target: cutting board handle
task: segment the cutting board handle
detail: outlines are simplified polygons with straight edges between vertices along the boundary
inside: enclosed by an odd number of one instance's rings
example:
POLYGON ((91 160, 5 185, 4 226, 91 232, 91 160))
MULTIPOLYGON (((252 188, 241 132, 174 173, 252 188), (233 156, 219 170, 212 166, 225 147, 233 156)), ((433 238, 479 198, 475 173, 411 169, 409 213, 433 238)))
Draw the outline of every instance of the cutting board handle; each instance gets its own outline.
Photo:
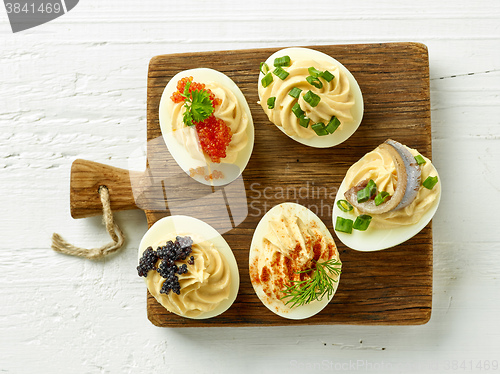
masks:
POLYGON ((98 191, 99 187, 105 185, 109 190, 111 209, 114 211, 132 209, 137 209, 133 194, 131 180, 134 178, 139 178, 142 173, 130 171, 87 160, 78 159, 73 162, 71 169, 70 188, 70 209, 72 218, 80 218, 93 216, 102 214, 102 205, 98 191))

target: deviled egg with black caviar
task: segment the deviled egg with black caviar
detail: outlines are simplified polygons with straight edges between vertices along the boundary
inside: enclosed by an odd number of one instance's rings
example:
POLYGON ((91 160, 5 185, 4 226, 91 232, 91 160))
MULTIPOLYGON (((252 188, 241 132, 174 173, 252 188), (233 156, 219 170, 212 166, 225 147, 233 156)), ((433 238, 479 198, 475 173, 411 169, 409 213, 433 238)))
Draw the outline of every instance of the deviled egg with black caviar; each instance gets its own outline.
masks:
POLYGON ((233 303, 236 298, 239 287, 239 273, 237 263, 231 249, 227 243, 217 231, 203 221, 187 216, 170 216, 159 220, 148 230, 141 241, 139 248, 139 258, 138 275, 144 277, 150 294, 167 310, 180 316, 195 319, 204 319, 214 317, 226 311, 233 303))
POLYGON ((162 135, 169 151, 179 166, 194 179, 204 184, 217 186, 228 184, 237 178, 244 170, 252 153, 254 141, 254 129, 252 117, 247 101, 238 86, 226 75, 216 70, 205 68, 198 68, 179 72, 169 82, 164 89, 159 106, 159 118, 162 135))
POLYGON ((322 221, 310 210, 303 206, 295 203, 282 203, 269 210, 262 218, 255 230, 251 244, 249 256, 249 273, 253 287, 258 297, 267 308, 281 317, 292 319, 303 319, 308 318, 320 312, 332 299, 337 289, 341 271, 341 263, 335 243, 329 231, 322 221))
POLYGON ((349 168, 336 196, 333 212, 333 223, 337 236, 347 246, 358 251, 373 251, 389 248, 405 242, 421 231, 431 220, 438 208, 441 192, 441 185, 437 171, 431 161, 416 150, 389 139, 367 154, 349 168))
POLYGON ((361 123, 364 107, 361 90, 354 76, 339 62, 330 56, 321 52, 306 48, 286 48, 271 55, 265 62, 261 63, 258 86, 259 102, 271 122, 291 138, 305 145, 320 148, 335 146, 345 141, 354 133, 361 123))

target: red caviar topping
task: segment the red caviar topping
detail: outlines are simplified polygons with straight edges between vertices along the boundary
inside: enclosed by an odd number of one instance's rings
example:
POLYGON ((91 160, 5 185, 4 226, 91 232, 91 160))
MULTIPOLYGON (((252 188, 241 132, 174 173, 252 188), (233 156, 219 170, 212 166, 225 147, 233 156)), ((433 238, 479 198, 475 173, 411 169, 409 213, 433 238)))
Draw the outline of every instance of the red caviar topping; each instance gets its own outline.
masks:
POLYGON ((177 90, 172 94, 171 98, 174 103, 182 103, 186 99, 182 95, 184 92, 185 87, 188 81, 192 82, 189 88, 189 92, 197 90, 199 91, 204 90, 208 92, 214 108, 222 103, 221 99, 215 97, 211 90, 205 88, 205 84, 201 83, 193 82, 193 77, 192 76, 188 77, 185 77, 179 80, 177 84, 177 90))
MULTIPOLYGON (((195 125, 201 147, 205 154, 215 163, 220 163, 221 159, 226 157, 226 150, 232 138, 232 133, 230 127, 221 119, 215 117, 213 112, 209 117, 199 122, 192 121, 195 125)), ((205 88, 205 84, 201 83, 193 82, 193 77, 184 77, 177 82, 177 91, 172 94, 171 99, 174 103, 183 103, 187 99, 183 96, 186 84, 190 81, 189 89, 189 93, 196 90, 208 92, 211 101, 214 108, 222 103, 221 99, 215 97, 210 89, 205 88)))
POLYGON ((226 124, 223 120, 219 119, 212 115, 203 121, 196 124, 196 129, 198 134, 200 145, 203 150, 210 158, 213 163, 220 163, 221 159, 226 157, 226 149, 230 142, 232 137, 231 129, 226 124))

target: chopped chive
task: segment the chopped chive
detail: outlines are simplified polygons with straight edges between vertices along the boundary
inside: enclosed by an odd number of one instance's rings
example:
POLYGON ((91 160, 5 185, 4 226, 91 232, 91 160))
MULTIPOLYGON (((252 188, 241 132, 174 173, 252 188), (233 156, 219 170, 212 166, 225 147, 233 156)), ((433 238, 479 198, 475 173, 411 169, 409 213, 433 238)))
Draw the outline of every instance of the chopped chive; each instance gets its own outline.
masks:
POLYGON ((269 71, 269 67, 266 62, 261 62, 260 65, 260 72, 262 72, 262 74, 266 75, 269 71))
POLYGON ((340 125, 341 123, 338 119, 337 117, 333 116, 329 122, 326 127, 326 130, 331 134, 335 132, 340 125))
POLYGON ((374 200, 376 206, 378 206, 385 202, 390 194, 389 193, 385 191, 380 191, 376 196, 374 200))
POLYGON ((330 82, 334 79, 334 75, 329 72, 330 71, 325 70, 320 76, 324 79, 326 80, 324 81, 330 82))
POLYGON ((308 71, 310 75, 311 76, 315 78, 319 77, 322 73, 322 72, 313 67, 309 67, 308 70, 308 71))
POLYGON ((322 82, 320 81, 318 77, 308 76, 306 78, 307 82, 317 88, 321 89, 323 86, 322 82))
POLYGON ((313 92, 309 90, 303 97, 306 102, 312 107, 316 107, 319 103, 321 99, 318 95, 314 94, 313 92))
POLYGON ((338 208, 344 212, 348 212, 352 210, 353 210, 353 206, 346 200, 338 200, 337 203, 338 208))
POLYGON ((274 71, 273 72, 276 76, 282 80, 284 80, 288 77, 289 73, 280 67, 276 67, 274 71))
POLYGON ((267 105, 269 109, 274 109, 275 105, 276 97, 269 97, 267 100, 267 105))
POLYGON ((261 82, 263 87, 265 88, 267 87, 273 82, 273 78, 271 73, 267 73, 262 79, 261 82))
POLYGON ((353 225, 353 228, 360 231, 365 231, 368 227, 372 219, 372 217, 368 215, 362 214, 357 217, 353 225))
POLYGON ((292 108, 292 112, 294 113, 297 118, 299 118, 303 117, 305 113, 304 112, 301 108, 298 102, 296 102, 292 108))
POLYGON ((357 192, 357 201, 358 203, 362 203, 370 199, 376 192, 376 185, 375 183, 371 178, 366 187, 361 190, 357 192))
POLYGON ((310 120, 308 117, 304 116, 303 116, 299 118, 299 125, 305 128, 307 128, 309 124, 310 120))
POLYGON ((315 131, 318 136, 323 136, 328 135, 328 131, 327 131, 325 126, 324 123, 320 122, 312 125, 311 124, 311 128, 315 131))
POLYGON ((286 66, 284 67, 290 66, 290 64, 291 60, 289 56, 285 56, 277 58, 274 61, 274 65, 275 67, 279 67, 286 66))
POLYGON ((297 99, 302 91, 300 88, 296 87, 295 87, 291 89, 288 94, 289 95, 292 97, 297 99))
POLYGON ((346 219, 339 216, 337 216, 335 227, 335 231, 337 231, 347 233, 352 233, 353 224, 353 220, 349 219, 346 219))
POLYGON ((422 185, 426 188, 430 190, 438 183, 438 178, 437 176, 433 177, 429 176, 430 177, 427 177, 425 181, 424 181, 422 185))
POLYGON ((418 155, 414 157, 418 165, 421 165, 426 163, 425 159, 420 155, 418 155))

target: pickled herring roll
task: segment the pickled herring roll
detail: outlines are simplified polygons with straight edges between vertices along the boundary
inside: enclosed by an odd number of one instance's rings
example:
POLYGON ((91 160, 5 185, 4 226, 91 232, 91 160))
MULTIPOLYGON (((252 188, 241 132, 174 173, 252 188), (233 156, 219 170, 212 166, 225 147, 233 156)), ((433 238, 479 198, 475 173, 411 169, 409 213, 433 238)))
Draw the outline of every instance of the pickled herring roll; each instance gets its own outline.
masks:
POLYGON ((332 217, 335 230, 339 239, 350 248, 362 251, 371 251, 389 248, 405 242, 417 234, 430 222, 438 208, 441 194, 441 185, 437 171, 429 159, 417 151, 389 138, 372 151, 366 154, 349 168, 336 196, 332 217))

